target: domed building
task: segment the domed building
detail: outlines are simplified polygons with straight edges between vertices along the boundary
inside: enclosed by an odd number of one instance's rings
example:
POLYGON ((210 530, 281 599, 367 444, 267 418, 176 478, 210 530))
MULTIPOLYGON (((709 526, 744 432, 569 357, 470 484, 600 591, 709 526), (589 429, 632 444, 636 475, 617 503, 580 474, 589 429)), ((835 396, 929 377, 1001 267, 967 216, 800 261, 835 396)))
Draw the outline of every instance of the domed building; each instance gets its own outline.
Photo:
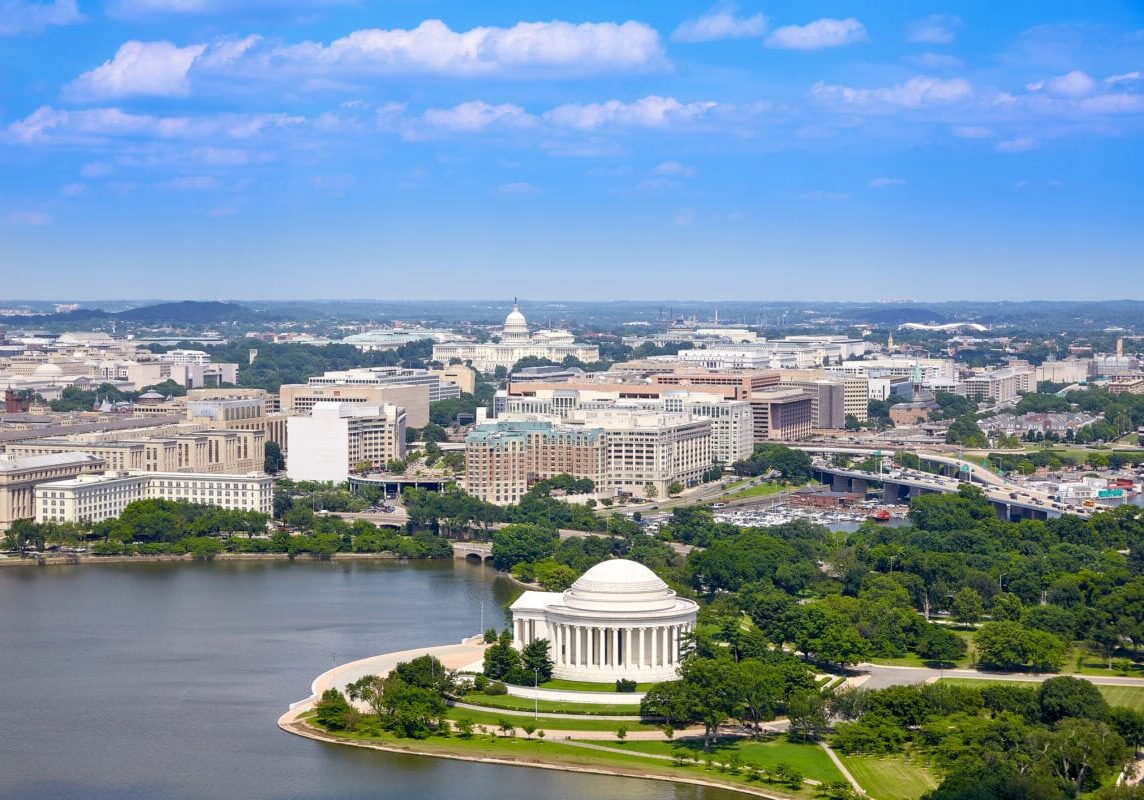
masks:
POLYGON ((512 309, 506 317, 498 342, 477 343, 469 342, 445 342, 436 344, 433 348, 433 360, 446 364, 455 359, 470 363, 473 368, 483 372, 493 372, 498 366, 510 369, 523 358, 532 356, 560 363, 568 356, 572 356, 584 362, 594 362, 600 360, 598 346, 577 343, 570 332, 562 330, 540 330, 534 334, 530 333, 527 321, 515 300, 512 309))
POLYGON ((680 660, 682 636, 694 628, 698 606, 693 600, 681 598, 647 567, 631 560, 612 559, 591 567, 565 592, 526 591, 512 604, 514 644, 519 648, 539 639, 549 640, 554 678, 600 682, 629 679, 641 682, 655 682, 676 679, 680 660))

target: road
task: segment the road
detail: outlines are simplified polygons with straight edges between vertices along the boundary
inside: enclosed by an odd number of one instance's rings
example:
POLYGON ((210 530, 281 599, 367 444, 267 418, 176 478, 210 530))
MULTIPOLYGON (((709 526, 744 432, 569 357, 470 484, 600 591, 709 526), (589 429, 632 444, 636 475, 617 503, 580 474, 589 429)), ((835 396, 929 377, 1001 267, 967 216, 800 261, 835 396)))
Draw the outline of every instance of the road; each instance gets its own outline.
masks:
MULTIPOLYGON (((898 667, 863 663, 855 666, 855 671, 870 676, 859 685, 866 689, 878 689, 896 685, 907 685, 945 678, 965 678, 991 681, 1040 682, 1053 677, 1060 677, 1061 673, 1017 673, 987 672, 965 669, 951 669, 943 670, 919 667, 898 667)), ((1144 678, 1077 675, 1098 685, 1144 687, 1144 678)))

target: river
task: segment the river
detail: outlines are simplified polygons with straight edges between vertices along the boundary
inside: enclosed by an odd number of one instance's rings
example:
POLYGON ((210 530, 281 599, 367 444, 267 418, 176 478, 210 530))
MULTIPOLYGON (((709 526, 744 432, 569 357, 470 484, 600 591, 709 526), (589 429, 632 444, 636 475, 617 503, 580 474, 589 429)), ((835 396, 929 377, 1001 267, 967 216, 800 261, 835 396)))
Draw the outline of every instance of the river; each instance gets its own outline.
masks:
POLYGON ((362 750, 314 742, 280 732, 274 722, 290 703, 306 696, 312 679, 333 664, 384 652, 457 641, 479 630, 483 603, 486 625, 503 625, 503 606, 514 589, 488 567, 463 563, 299 562, 244 562, 89 565, 0 569, 0 798, 11 800, 386 800, 457 798, 468 800, 575 800, 623 797, 633 800, 728 800, 739 796, 723 791, 649 781, 460 762, 362 750))

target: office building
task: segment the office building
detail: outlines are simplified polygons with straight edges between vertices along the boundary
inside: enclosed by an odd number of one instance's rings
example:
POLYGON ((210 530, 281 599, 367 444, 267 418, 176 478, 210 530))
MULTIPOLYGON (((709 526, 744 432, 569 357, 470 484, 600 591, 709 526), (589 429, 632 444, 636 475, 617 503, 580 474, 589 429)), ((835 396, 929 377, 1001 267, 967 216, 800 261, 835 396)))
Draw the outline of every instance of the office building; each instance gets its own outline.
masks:
POLYGON ((286 421, 290 446, 286 475, 292 479, 340 483, 346 480, 350 472, 364 464, 371 469, 382 469, 388 461, 403 458, 406 452, 406 411, 402 408, 391 404, 379 405, 365 405, 353 403, 319 402, 313 406, 308 416, 292 416, 286 421))
POLYGON ((106 466, 105 462, 96 456, 85 453, 60 453, 44 455, 18 456, 11 454, 0 455, 0 531, 5 531, 16 519, 33 519, 35 515, 35 487, 42 483, 102 472, 106 466))

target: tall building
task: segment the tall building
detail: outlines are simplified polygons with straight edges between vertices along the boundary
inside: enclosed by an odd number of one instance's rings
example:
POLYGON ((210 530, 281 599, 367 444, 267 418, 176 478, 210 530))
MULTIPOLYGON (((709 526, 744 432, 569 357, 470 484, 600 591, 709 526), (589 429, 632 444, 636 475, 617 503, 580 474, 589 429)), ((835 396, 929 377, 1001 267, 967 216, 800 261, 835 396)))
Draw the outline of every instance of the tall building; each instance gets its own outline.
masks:
POLYGON ((286 423, 288 414, 271 411, 269 398, 266 392, 260 389, 199 389, 188 392, 186 403, 187 421, 213 429, 258 430, 263 433, 265 442, 277 442, 284 451, 288 449, 286 423))
POLYGON ((285 384, 280 387, 279 400, 282 411, 297 414, 307 414, 319 402, 355 403, 365 405, 380 405, 393 404, 405 408, 409 427, 420 428, 429 423, 429 403, 461 396, 461 388, 438 374, 425 370, 390 367, 380 367, 326 372, 320 376, 311 377, 306 384, 285 384))
POLYGON ((287 422, 290 450, 286 473, 291 479, 340 483, 346 480, 350 472, 359 464, 367 464, 372 468, 381 468, 390 460, 403 458, 406 452, 406 414, 403 408, 392 405, 362 405, 350 403, 320 402, 313 406, 309 415, 290 417, 287 422))
POLYGON ((98 475, 87 474, 68 479, 41 483, 35 487, 35 521, 40 522, 95 522, 118 517, 131 502, 146 499, 162 499, 214 506, 235 510, 255 511, 269 515, 273 514, 273 478, 262 473, 242 475, 118 471, 98 475))
POLYGON ((573 357, 586 363, 599 361, 599 351, 598 346, 578 343, 570 332, 562 330, 542 330, 531 335, 527 322, 516 303, 507 317, 498 341, 485 343, 459 342, 448 342, 435 344, 432 359, 446 365, 455 359, 468 363, 480 372, 494 372, 498 366, 509 370, 519 361, 527 357, 541 358, 560 363, 567 357, 573 357))
POLYGON ((486 501, 501 504, 517 502, 535 481, 565 473, 592 479, 601 494, 624 492, 643 497, 649 484, 659 496, 665 496, 671 484, 695 485, 712 466, 711 421, 680 413, 653 413, 614 408, 572 411, 565 422, 551 419, 500 421, 475 427, 466 440, 466 490, 486 501))
POLYGON ((753 411, 754 441, 759 444, 774 440, 792 441, 809 436, 814 429, 814 418, 812 396, 806 391, 799 388, 775 388, 754 393, 750 400, 753 411))

